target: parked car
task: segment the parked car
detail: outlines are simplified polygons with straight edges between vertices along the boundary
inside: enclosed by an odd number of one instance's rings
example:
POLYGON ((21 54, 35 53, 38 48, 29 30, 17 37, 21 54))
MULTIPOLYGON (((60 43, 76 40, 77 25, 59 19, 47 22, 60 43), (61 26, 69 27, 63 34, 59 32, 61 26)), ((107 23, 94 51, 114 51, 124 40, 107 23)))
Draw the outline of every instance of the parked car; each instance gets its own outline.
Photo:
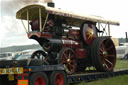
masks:
MULTIPOLYGON (((28 49, 30 50, 25 50, 19 53, 19 55, 15 55, 13 58, 14 60, 18 60, 31 59, 44 59, 44 55, 48 54, 43 51, 45 50, 39 49, 28 49), (43 54, 43 52, 44 52, 44 53, 43 54)), ((46 57, 46 56, 45 55, 45 57, 46 57)))
POLYGON ((14 53, 8 52, 4 53, 0 53, 0 60, 11 60, 14 55, 14 53))
POLYGON ((116 47, 117 55, 118 58, 128 59, 128 43, 122 43, 121 45, 116 47))

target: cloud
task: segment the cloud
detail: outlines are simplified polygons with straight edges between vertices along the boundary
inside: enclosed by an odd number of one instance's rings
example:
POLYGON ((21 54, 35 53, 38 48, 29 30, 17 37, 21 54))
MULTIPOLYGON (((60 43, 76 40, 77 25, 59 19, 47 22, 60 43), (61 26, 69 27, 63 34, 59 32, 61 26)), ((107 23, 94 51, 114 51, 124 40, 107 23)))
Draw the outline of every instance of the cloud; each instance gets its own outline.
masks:
POLYGON ((27 35, 24 29, 24 27, 23 27, 21 22, 19 21, 21 20, 17 20, 14 16, 3 16, 1 20, 1 26, 0 31, 1 29, 0 34, 0 42, 1 40, 0 44, 1 43, 0 47, 12 46, 13 45, 18 45, 31 44, 36 43, 37 45, 37 42, 33 40, 33 41, 27 38, 27 35))
POLYGON ((35 43, 37 44, 37 42, 33 40, 28 39, 27 36, 27 35, 22 24, 20 20, 18 20, 15 18, 17 10, 18 10, 25 5, 33 3, 42 2, 42 3, 45 2, 50 2, 53 0, 0 0, 0 8, 1 6, 0 10, 1 14, 0 12, 0 21, 1 25, 0 30, 0 47, 4 47, 14 45, 32 44, 35 43))
POLYGON ((25 5, 33 3, 37 3, 40 2, 44 3, 45 2, 49 2, 53 0, 1 0, 1 6, 2 16, 7 15, 11 16, 10 15, 12 16, 15 15, 15 14, 17 10, 25 5))

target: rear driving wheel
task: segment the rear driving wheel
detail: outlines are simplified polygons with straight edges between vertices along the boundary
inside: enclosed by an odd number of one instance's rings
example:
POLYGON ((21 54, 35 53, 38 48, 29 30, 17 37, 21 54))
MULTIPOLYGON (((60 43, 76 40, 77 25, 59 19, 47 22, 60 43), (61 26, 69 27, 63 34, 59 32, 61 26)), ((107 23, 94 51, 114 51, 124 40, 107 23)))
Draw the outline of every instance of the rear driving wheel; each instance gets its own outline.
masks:
POLYGON ((58 63, 63 64, 64 64, 66 71, 68 74, 74 74, 72 73, 76 72, 77 64, 77 60, 76 56, 74 52, 71 48, 62 48, 62 49, 59 54, 58 63))
POLYGON ((108 37, 102 37, 95 39, 92 45, 91 51, 91 55, 93 64, 96 68, 98 71, 113 71, 116 61, 116 52, 114 44, 112 40, 108 37))

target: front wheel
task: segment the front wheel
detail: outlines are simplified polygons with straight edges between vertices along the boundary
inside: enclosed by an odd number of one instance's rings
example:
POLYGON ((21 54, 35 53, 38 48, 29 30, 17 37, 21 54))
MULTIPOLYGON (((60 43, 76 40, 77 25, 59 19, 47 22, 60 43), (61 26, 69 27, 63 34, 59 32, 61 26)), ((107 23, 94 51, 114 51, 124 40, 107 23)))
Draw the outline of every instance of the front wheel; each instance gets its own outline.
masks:
POLYGON ((58 63, 60 64, 64 64, 66 72, 69 74, 72 74, 76 72, 77 64, 77 59, 74 51, 70 48, 62 48, 60 52, 59 53, 58 63))

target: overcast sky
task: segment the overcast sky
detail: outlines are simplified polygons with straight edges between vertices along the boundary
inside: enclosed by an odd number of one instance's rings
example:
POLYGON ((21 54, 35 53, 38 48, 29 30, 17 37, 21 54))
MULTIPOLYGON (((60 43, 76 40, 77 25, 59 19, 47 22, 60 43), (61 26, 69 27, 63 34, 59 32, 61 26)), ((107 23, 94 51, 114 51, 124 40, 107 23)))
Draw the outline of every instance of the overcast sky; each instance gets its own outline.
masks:
MULTIPOLYGON (((119 26, 111 26, 111 35, 118 38, 125 37, 125 32, 128 32, 128 25, 127 27, 128 21, 128 14, 127 7, 128 9, 127 0, 53 0, 55 3, 56 8, 60 8, 66 10, 67 10, 84 14, 88 15, 92 15, 101 16, 105 18, 105 19, 109 19, 116 20, 120 21, 121 25, 119 26)), ((26 4, 31 3, 35 3, 42 0, 0 0, 0 36, 0 47, 4 47, 16 45, 21 45, 37 43, 36 41, 28 39, 24 29, 22 25, 21 21, 16 19, 15 16, 17 10, 22 7, 26 4)))

